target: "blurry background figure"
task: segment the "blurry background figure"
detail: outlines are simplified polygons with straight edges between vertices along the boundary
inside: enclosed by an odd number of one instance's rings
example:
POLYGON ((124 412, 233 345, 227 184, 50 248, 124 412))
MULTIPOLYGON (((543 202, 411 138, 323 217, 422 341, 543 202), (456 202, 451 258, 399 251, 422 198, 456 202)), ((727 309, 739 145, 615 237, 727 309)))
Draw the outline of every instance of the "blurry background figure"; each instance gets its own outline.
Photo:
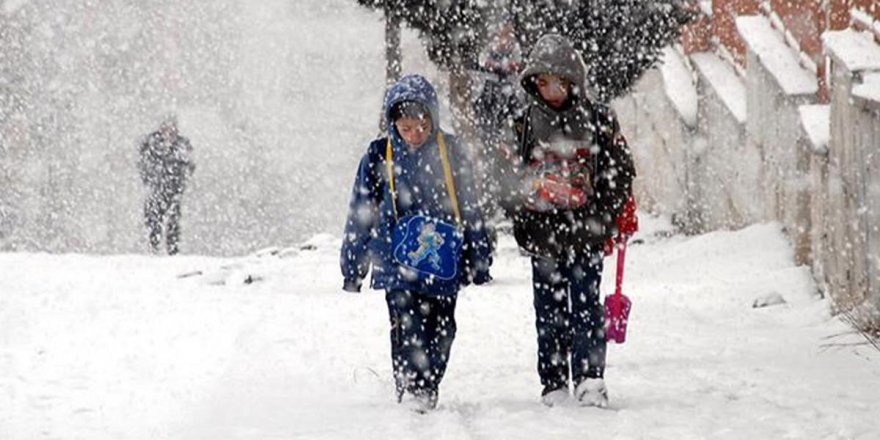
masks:
POLYGON ((506 170, 499 166, 498 159, 506 149, 513 149, 508 145, 515 141, 511 137, 513 120, 523 101, 519 95, 518 74, 522 64, 522 52, 510 17, 503 16, 489 44, 481 57, 482 61, 479 69, 483 78, 483 84, 479 95, 474 104, 477 126, 482 146, 480 153, 480 182, 483 211, 487 219, 492 227, 498 215, 498 202, 505 196, 498 193, 503 187, 500 183, 506 170))
POLYGON ((483 56, 483 60, 480 70, 484 77, 482 89, 475 103, 475 113, 477 117, 477 123, 483 143, 489 147, 494 146, 498 141, 500 134, 509 132, 510 128, 507 123, 518 106, 520 101, 516 94, 518 89, 516 78, 522 62, 521 49, 514 32, 514 27, 509 21, 505 20, 499 26, 483 56))
POLYGON ((158 130, 148 135, 140 146, 139 172, 148 192, 145 201, 144 213, 150 248, 153 253, 159 253, 164 229, 168 255, 177 254, 180 231, 181 200, 188 179, 196 168, 192 160, 192 147, 188 139, 179 135, 176 115, 167 115, 162 121, 158 130))
POLYGON ((517 40, 513 24, 508 17, 504 17, 491 41, 484 58, 483 65, 487 71, 503 77, 514 75, 518 72, 522 63, 522 55, 520 46, 517 40))

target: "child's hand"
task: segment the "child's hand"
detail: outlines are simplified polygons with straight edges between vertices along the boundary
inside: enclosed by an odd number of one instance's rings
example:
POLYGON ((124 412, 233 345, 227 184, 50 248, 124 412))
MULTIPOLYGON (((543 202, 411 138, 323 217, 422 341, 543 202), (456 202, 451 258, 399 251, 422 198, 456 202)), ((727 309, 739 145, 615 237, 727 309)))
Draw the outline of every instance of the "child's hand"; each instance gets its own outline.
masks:
POLYGON ((564 179, 553 176, 548 176, 540 180, 537 195, 539 199, 556 206, 571 209, 575 209, 583 206, 586 202, 586 196, 583 190, 574 186, 569 182, 564 179))
POLYGON ((587 199, 586 194, 583 189, 579 188, 564 180, 553 176, 530 178, 526 183, 526 204, 527 208, 537 211, 546 211, 555 208, 576 209, 581 207, 586 203, 587 199))

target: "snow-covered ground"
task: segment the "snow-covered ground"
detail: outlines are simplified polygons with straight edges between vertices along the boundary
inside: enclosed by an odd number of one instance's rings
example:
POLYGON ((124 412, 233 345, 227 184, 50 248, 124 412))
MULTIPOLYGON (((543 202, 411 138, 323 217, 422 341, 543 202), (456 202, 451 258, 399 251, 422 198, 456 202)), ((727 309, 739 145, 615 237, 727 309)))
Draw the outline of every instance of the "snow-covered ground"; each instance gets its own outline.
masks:
MULTIPOLYGON (((794 266, 791 252, 776 224, 758 225, 736 232, 718 232, 696 237, 668 236, 666 222, 643 217, 642 244, 631 247, 625 291, 634 302, 627 344, 610 346, 607 377, 613 408, 606 410, 568 406, 549 409, 539 404, 535 335, 527 263, 509 238, 502 237, 491 286, 469 288, 461 294, 457 312, 459 330, 438 411, 424 416, 408 412, 392 402, 387 315, 383 294, 343 294, 337 267, 338 237, 317 236, 305 247, 235 259, 175 257, 0 254, 0 438, 7 440, 56 439, 533 439, 537 438, 660 439, 744 438, 877 439, 880 428, 880 353, 859 344, 860 339, 828 312, 828 302, 817 298, 806 269, 794 266), (788 303, 765 308, 751 308, 755 298, 780 293, 788 303)), ((614 266, 608 264, 603 292, 610 292, 614 266)))

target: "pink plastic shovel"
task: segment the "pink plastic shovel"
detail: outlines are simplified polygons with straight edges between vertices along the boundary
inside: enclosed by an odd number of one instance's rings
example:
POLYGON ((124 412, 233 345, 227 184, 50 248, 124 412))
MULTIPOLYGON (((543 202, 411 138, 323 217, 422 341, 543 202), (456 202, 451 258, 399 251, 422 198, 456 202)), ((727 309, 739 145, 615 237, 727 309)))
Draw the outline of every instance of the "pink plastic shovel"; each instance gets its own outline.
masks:
POLYGON ((618 249, 616 283, 616 289, 614 294, 605 298, 605 314, 606 340, 610 342, 621 343, 625 342, 628 317, 631 307, 631 302, 629 298, 622 293, 622 288, 626 247, 626 238, 622 236, 618 236, 618 249))

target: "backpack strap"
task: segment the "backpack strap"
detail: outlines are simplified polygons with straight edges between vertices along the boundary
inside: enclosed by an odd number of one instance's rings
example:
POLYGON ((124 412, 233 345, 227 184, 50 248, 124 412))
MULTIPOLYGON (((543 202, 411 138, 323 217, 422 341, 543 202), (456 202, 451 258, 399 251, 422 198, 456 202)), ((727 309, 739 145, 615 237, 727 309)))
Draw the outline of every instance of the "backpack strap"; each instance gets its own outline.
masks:
MULTIPOLYGON (((445 137, 442 132, 438 132, 437 140, 443 165, 447 191, 448 192, 456 222, 460 227, 463 224, 457 197, 457 192, 455 186, 450 164, 448 158, 448 154, 445 141, 445 137)), ((389 135, 386 145, 386 165, 389 182, 389 189, 391 193, 392 202, 395 218, 399 218, 396 204, 397 198, 394 175, 393 150, 391 140, 389 135)))
POLYGON ((394 211, 395 219, 399 218, 398 217, 396 202, 397 197, 394 176, 393 152, 391 138, 390 136, 387 138, 385 159, 389 184, 389 188, 392 200, 392 206, 394 211))
POLYGON ((438 141, 443 165, 447 189, 450 199, 457 224, 461 227, 463 223, 458 202, 457 195, 450 164, 448 158, 447 150, 445 142, 445 137, 443 133, 439 131, 438 136, 438 141))

